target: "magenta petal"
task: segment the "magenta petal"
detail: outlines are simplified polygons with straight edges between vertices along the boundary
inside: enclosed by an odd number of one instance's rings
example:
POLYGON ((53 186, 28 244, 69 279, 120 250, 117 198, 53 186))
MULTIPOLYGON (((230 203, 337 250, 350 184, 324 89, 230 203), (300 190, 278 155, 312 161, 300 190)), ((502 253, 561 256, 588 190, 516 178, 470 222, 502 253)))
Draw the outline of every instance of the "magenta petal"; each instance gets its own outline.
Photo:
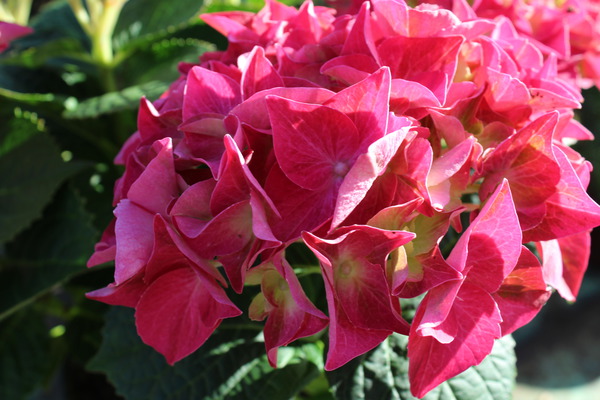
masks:
POLYGON ((247 60, 242 67, 242 77, 241 86, 243 98, 247 99, 256 93, 265 90, 276 87, 280 87, 284 86, 283 81, 271 63, 265 56, 264 48, 256 46, 249 55, 247 60))
POLYGON ((333 186, 345 176, 355 159, 360 144, 359 133, 350 119, 341 112, 328 107, 297 102, 269 95, 267 102, 271 124, 273 128, 273 141, 275 153, 282 171, 295 183, 304 188, 314 190, 329 186, 333 186))
POLYGON ((415 317, 409 338, 408 350, 409 364, 409 376, 412 394, 420 398, 436 386, 472 366, 478 364, 491 352, 495 339, 501 336, 499 324, 502 320, 497 306, 491 296, 479 287, 465 282, 460 289, 450 312, 452 322, 456 331, 454 340, 447 344, 441 343, 432 337, 419 335, 417 329, 420 323, 420 307, 415 317))
POLYGON ((169 364, 173 364, 195 351, 204 343, 224 318, 230 318, 238 315, 242 312, 227 299, 223 291, 217 284, 194 269, 189 267, 172 270, 157 278, 148 288, 142 296, 136 308, 136 324, 139 335, 145 343, 153 347, 164 356, 169 364))
POLYGON ((382 65, 390 66, 393 78, 399 78, 420 83, 432 91, 443 105, 445 101, 448 86, 455 74, 458 53, 464 38, 460 36, 434 37, 408 37, 396 36, 384 40, 377 49, 382 65), (424 48, 429 50, 424 52, 424 48))
POLYGON ((447 180, 461 169, 471 153, 472 148, 476 140, 474 137, 470 136, 433 161, 430 172, 427 178, 427 185, 430 186, 438 185, 447 180))
POLYGON ((390 164, 393 173, 399 176, 399 185, 396 192, 398 203, 402 203, 412 201, 415 197, 419 197, 425 200, 419 210, 424 215, 431 216, 433 212, 429 203, 429 194, 427 188, 427 177, 430 171, 433 159, 433 150, 428 140, 421 137, 417 137, 410 141, 405 141, 408 145, 403 146, 398 155, 390 164))
POLYGON ((362 329, 355 326, 350 322, 344 311, 339 303, 335 298, 331 288, 326 284, 327 297, 329 306, 330 321, 329 330, 329 347, 325 366, 325 370, 329 371, 339 368, 354 358, 359 356, 374 348, 386 339, 393 332, 384 330, 362 329))
POLYGON ((350 55, 336 57, 324 63, 321 69, 321 73, 349 86, 357 83, 365 79, 371 74, 377 71, 380 67, 374 59, 370 56, 362 54, 354 54, 350 55))
POLYGON ((382 26, 384 21, 388 24, 390 30, 389 34, 394 35, 401 35, 408 36, 408 10, 409 8, 406 3, 393 0, 374 0, 373 3, 375 12, 378 20, 381 20, 382 26))
POLYGON ((401 114, 405 112, 409 109, 419 108, 440 107, 441 103, 432 91, 421 83, 403 79, 396 78, 392 80, 390 104, 390 110, 397 114, 401 114))
POLYGON ((555 288, 562 297, 569 301, 575 301, 586 269, 588 264, 591 244, 590 233, 588 231, 554 240, 538 242, 538 248, 542 254, 543 264, 543 274, 545 282, 549 285, 555 288))
POLYGON ((235 41, 245 40, 251 42, 258 42, 259 38, 258 34, 245 26, 246 23, 251 22, 254 15, 254 13, 238 11, 234 11, 232 12, 223 12, 207 14, 203 14, 199 17, 209 25, 229 39, 235 41))
POLYGON ((328 240, 321 239, 307 232, 303 233, 304 241, 320 260, 326 291, 330 321, 329 334, 329 347, 325 369, 330 370, 338 368, 352 359, 374 348, 395 330, 407 334, 408 324, 401 319, 398 300, 390 297, 383 266, 368 261, 365 256, 375 262, 385 262, 386 255, 394 248, 413 236, 399 231, 386 231, 364 226, 348 232, 336 239, 328 240))
POLYGON ((322 103, 335 94, 323 88, 294 87, 292 88, 274 88, 262 91, 255 94, 231 110, 231 114, 237 116, 242 123, 249 125, 258 130, 270 133, 271 124, 267 108, 266 97, 271 95, 286 98, 293 99, 300 102, 318 104, 322 103))
MULTIPOLYGON (((415 217, 415 211, 419 206, 423 200, 415 199, 409 202, 392 206, 379 208, 379 212, 370 219, 369 218, 367 225, 373 226, 378 228, 391 230, 398 229, 406 225, 411 219, 415 217)), ((418 237, 414 240, 421 240, 418 237)))
POLYGON ((10 42, 20 37, 33 33, 33 29, 29 27, 7 22, 0 21, 0 53, 6 49, 9 46, 10 42))
POLYGON ((327 316, 312 304, 306 295, 300 284, 297 276, 288 262, 284 258, 281 261, 275 260, 275 264, 282 275, 287 282, 292 296, 295 301, 301 309, 321 320, 327 321, 327 316))
POLYGON ((440 343, 449 343, 453 341, 457 333, 457 326, 448 323, 444 324, 449 317, 453 306, 458 292, 462 284, 463 280, 456 280, 454 281, 448 281, 431 289, 421 303, 411 326, 411 332, 414 331, 420 336, 433 338, 440 343))
MULTIPOLYGON (((384 229, 396 229, 403 225, 396 226, 386 225, 378 225, 378 223, 366 223, 372 218, 381 210, 389 207, 394 204, 400 204, 404 203, 397 197, 397 192, 398 188, 401 183, 399 178, 395 174, 386 172, 374 180, 371 187, 367 192, 361 202, 356 206, 351 214, 343 221, 342 225, 362 224, 366 224, 380 227, 384 229)), ((414 207, 419 207, 422 203, 422 199, 409 199, 418 202, 414 207)), ((387 219, 387 216, 382 217, 387 219)))
POLYGON ((146 266, 152 251, 154 239, 153 222, 154 215, 136 205, 129 200, 125 199, 118 204, 114 212, 117 218, 115 228, 115 233, 117 245, 115 261, 115 281, 117 285, 121 284, 132 277, 146 266))
POLYGON ((389 134, 371 144, 365 154, 361 154, 345 177, 340 187, 335 209, 333 214, 332 229, 336 227, 344 221, 364 198, 378 176, 384 173, 390 161, 397 151, 408 132, 410 122, 406 119, 406 126, 402 129, 389 134))
POLYGON ((276 238, 283 242, 297 239, 302 231, 312 231, 326 222, 331 216, 334 209, 337 193, 337 187, 317 191, 307 190, 293 183, 281 170, 278 165, 275 165, 268 176, 265 186, 265 190, 274 203, 281 216, 280 218, 275 218, 269 223, 276 238))
POLYGON ((462 275, 448 264, 444 259, 437 245, 433 251, 425 254, 417 255, 408 267, 410 270, 408 276, 408 280, 393 282, 392 291, 393 295, 403 298, 410 298, 415 297, 427 291, 446 282, 461 279, 462 275), (411 273, 413 269, 420 269, 420 280, 411 280, 411 273))
POLYGON ((554 145, 554 153, 561 171, 561 176, 556 193, 546 200, 546 215, 540 224, 533 229, 523 232, 524 241, 544 241, 571 235, 592 229, 600 224, 600 207, 586 192, 580 180, 563 151, 554 145))
POLYGON ((407 334, 407 325, 398 319, 398 316, 390 306, 390 296, 385 294, 389 292, 383 268, 379 265, 373 264, 365 260, 352 260, 342 264, 335 265, 333 273, 334 277, 334 289, 340 306, 350 321, 358 328, 370 330, 391 330, 407 334), (352 268, 352 280, 347 279, 343 276, 345 268, 352 268))
POLYGON ((205 226, 213 217, 209 206, 211 196, 216 184, 216 180, 210 179, 209 180, 201 181, 191 186, 184 191, 174 204, 170 213, 174 223, 182 234, 189 237, 195 237, 203 230, 205 226))
POLYGON ((484 161, 481 172, 486 178, 481 187, 480 194, 482 198, 486 198, 504 176, 508 179, 517 209, 525 211, 530 208, 536 207, 547 200, 556 190, 556 186, 560 178, 560 168, 556 161, 552 148, 553 135, 558 119, 558 113, 554 112, 543 115, 498 145, 488 158, 484 161))
POLYGON ((241 102, 241 96, 239 84, 227 76, 198 66, 192 68, 188 75, 186 86, 186 94, 184 98, 183 111, 183 120, 184 122, 194 117, 199 114, 210 113, 222 115, 227 115, 231 109, 241 102))
POLYGON ((244 247, 232 253, 217 257, 217 259, 221 264, 231 284, 231 288, 238 294, 243 291, 244 284, 247 271, 254 259, 250 260, 248 258, 256 241, 248 241, 244 247))
POLYGON ((230 136, 226 135, 224 139, 226 150, 222 157, 218 175, 216 185, 211 195, 210 204, 211 214, 216 215, 232 205, 239 202, 249 200, 251 189, 246 175, 247 171, 251 175, 245 166, 245 162, 244 158, 230 136))
MULTIPOLYGON (((162 114, 155 108, 154 104, 144 97, 140 101, 140 105, 137 120, 138 129, 141 140, 145 143, 153 143, 154 141, 169 137, 175 138, 181 136, 177 130, 177 126, 181 123, 181 114, 180 110, 176 111, 167 111, 162 114)), ((122 155, 123 151, 118 154, 122 155)))
POLYGON ((116 244, 115 229, 116 219, 113 218, 103 233, 99 242, 95 245, 93 254, 88 260, 86 264, 88 268, 110 261, 114 261, 116 254, 116 244))
POLYGON ((432 207, 437 210, 443 210, 447 207, 451 209, 455 209, 461 205, 456 199, 467 184, 469 177, 470 162, 472 155, 473 147, 476 143, 475 137, 469 137, 433 161, 430 172, 427 179, 428 190, 432 207), (460 171, 464 171, 461 175, 460 171))
POLYGON ((202 256, 210 259, 217 256, 226 255, 238 251, 248 244, 252 236, 252 212, 249 201, 245 200, 234 204, 225 209, 211 220, 197 236, 189 238, 188 242, 196 252, 202 256), (228 241, 223 239, 228 237, 228 241))
POLYGON ((295 274, 289 264, 284 260, 281 262, 277 261, 279 273, 270 270, 263 276, 262 291, 266 299, 274 308, 269 313, 265 327, 265 344, 271 365, 275 367, 277 363, 277 348, 288 344, 299 338, 312 335, 324 329, 329 319, 309 301, 301 287, 295 274))
MULTIPOLYGON (((224 286, 228 286, 226 280, 214 264, 211 259, 204 258, 199 255, 193 247, 193 242, 187 243, 187 239, 170 227, 163 218, 159 216, 155 216, 155 233, 163 243, 169 243, 169 246, 173 246, 187 259, 186 264, 190 263, 196 267, 200 268, 205 273, 224 286), (169 238, 165 237, 167 233, 169 238)), ((154 263, 152 258, 147 271, 151 276, 154 273, 163 273, 163 267, 161 257, 158 257, 158 263, 154 263)))
POLYGON ((517 265, 513 271, 507 277, 498 291, 492 295, 500 310, 502 321, 501 325, 502 335, 507 335, 531 321, 550 297, 551 293, 547 288, 542 271, 542 267, 539 261, 535 255, 525 247, 522 247, 522 252, 517 265))
POLYGON ((371 25, 370 6, 370 2, 363 2, 361 7, 354 21, 354 23, 347 37, 341 52, 342 55, 355 54, 364 54, 371 55, 371 47, 374 47, 372 35, 371 25))
POLYGON ((588 231, 558 239, 563 259, 563 278, 573 297, 576 298, 579 292, 584 275, 587 268, 591 250, 591 239, 590 232, 588 231))
POLYGON ((338 228, 335 232, 339 237, 331 242, 336 242, 340 240, 343 235, 346 239, 343 247, 351 254, 358 257, 366 257, 369 261, 382 266, 386 266, 387 257, 391 251, 415 239, 415 233, 399 230, 387 230, 365 225, 352 225, 338 228))
POLYGON ((124 306, 134 308, 137 304, 148 285, 143 281, 141 274, 135 276, 119 285, 112 283, 106 287, 86 293, 86 297, 90 299, 103 302, 107 304, 124 306))
POLYGON ((172 142, 171 138, 166 138, 156 142, 154 146, 159 148, 158 154, 150 162, 139 177, 131 186, 126 196, 129 200, 151 212, 155 213, 166 214, 166 210, 171 201, 178 195, 178 189, 173 158, 172 142))
POLYGON ((195 166, 205 164, 209 167, 213 176, 217 176, 220 161, 224 151, 223 136, 227 133, 223 119, 203 116, 198 119, 189 121, 188 123, 180 125, 179 129, 184 130, 184 139, 177 144, 174 153, 180 162, 190 162, 195 166))
MULTIPOLYGON (((157 277, 169 270, 181 267, 181 265, 188 265, 189 261, 172 239, 173 232, 169 228, 167 223, 164 218, 159 215, 154 215, 154 239, 153 250, 145 268, 143 280, 148 284, 152 282, 157 277)), ((214 267, 214 272, 218 273, 214 267)))
POLYGON ((577 99, 567 90, 556 82, 543 80, 537 83, 541 86, 529 89, 532 97, 530 104, 533 107, 540 110, 551 110, 565 108, 577 109, 582 107, 577 99))
MULTIPOLYGON (((267 353, 269 362, 273 368, 277 368, 277 353, 279 347, 287 345, 296 339, 295 335, 305 322, 305 318, 309 316, 301 310, 293 301, 288 294, 288 298, 280 303, 274 304, 275 308, 269 312, 264 328, 265 346, 267 353)), ((266 289, 263 284, 263 294, 266 289)), ((282 297, 280 294, 278 297, 282 297)))
POLYGON ((338 230, 341 235, 335 239, 328 240, 319 238, 307 232, 303 232, 303 240, 320 260, 324 276, 332 287, 339 305, 344 311, 345 316, 359 329, 389 330, 404 333, 407 327, 406 322, 400 317, 398 302, 391 297, 385 273, 387 255, 394 249, 414 239, 414 234, 402 231, 387 231, 367 226, 354 226, 338 230))
POLYGON ((485 97, 491 108, 497 112, 507 112, 517 116, 527 115, 531 112, 528 105, 531 97, 529 90, 525 84, 520 80, 506 73, 501 72, 488 68, 486 72, 489 89, 485 92, 485 97))
MULTIPOLYGON (((333 108, 342 112, 348 116, 354 123, 363 141, 367 145, 384 136, 387 131, 387 117, 389 109, 389 100, 391 84, 391 79, 389 68, 383 67, 362 81, 339 92, 324 103, 323 105, 333 108)), ((407 120, 406 126, 410 125, 407 120)))
POLYGON ((480 286, 490 293, 496 291, 504 279, 513 269, 520 255, 522 236, 516 212, 507 180, 504 180, 501 184, 487 201, 479 214, 460 238, 447 260, 450 265, 467 275, 469 281, 480 286))
POLYGON ((226 150, 222 160, 216 185, 212 195, 210 205, 212 213, 216 215, 231 205, 240 201, 247 200, 254 196, 259 198, 264 205, 277 215, 275 207, 260 184, 253 175, 248 166, 236 143, 230 135, 225 135, 224 142, 226 150))

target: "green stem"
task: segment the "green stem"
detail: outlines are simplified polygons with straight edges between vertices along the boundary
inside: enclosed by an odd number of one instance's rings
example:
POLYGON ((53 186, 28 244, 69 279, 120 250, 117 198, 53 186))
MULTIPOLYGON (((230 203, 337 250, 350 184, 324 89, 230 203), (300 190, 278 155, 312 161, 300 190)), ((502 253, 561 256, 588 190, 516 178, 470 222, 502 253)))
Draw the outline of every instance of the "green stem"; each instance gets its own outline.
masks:
POLYGON ((102 65, 98 65, 100 76, 101 81, 103 88, 106 93, 114 92, 118 91, 118 86, 115 79, 114 70, 111 66, 102 65))
POLYGON ((112 36, 121 11, 127 0, 104 0, 101 13, 93 12, 92 22, 93 30, 91 37, 92 45, 92 57, 99 69, 100 73, 100 77, 106 92, 113 92, 118 90, 118 86, 115 79, 113 62, 114 58, 114 53, 112 45, 112 36))
POLYGON ((322 274, 322 270, 319 266, 315 266, 311 265, 309 266, 297 266, 294 268, 294 272, 298 277, 305 276, 313 274, 322 274))
POLYGON ((72 11, 80 25, 84 30, 90 38, 93 34, 89 15, 82 3, 82 0, 67 0, 70 6, 72 11))
POLYGON ((27 25, 29 21, 30 14, 31 12, 32 0, 19 0, 17 6, 15 10, 14 16, 17 23, 23 25, 27 25))

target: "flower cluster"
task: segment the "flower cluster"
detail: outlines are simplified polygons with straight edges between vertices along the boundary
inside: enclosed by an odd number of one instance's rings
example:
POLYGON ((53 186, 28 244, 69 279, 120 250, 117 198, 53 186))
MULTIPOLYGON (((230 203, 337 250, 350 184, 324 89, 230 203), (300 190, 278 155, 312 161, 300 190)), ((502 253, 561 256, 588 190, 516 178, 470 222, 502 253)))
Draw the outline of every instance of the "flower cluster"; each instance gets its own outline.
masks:
MULTIPOLYGON (((156 101, 141 100, 137 131, 123 147, 115 162, 125 165, 125 172, 114 188, 115 221, 107 229, 88 265, 115 260, 114 283, 87 296, 107 303, 134 307, 139 336, 173 363, 198 349, 223 320, 243 313, 226 295, 226 286, 241 294, 247 284, 261 286, 248 311, 251 319, 265 320, 264 335, 269 362, 276 367, 278 348, 329 327, 326 369, 335 369, 378 345, 394 332, 408 336, 409 375, 413 394, 420 397, 442 382, 483 360, 497 339, 530 322, 550 295, 549 285, 570 301, 577 295, 590 250, 590 230, 600 224, 600 208, 586 193, 591 165, 565 143, 593 138, 572 116, 582 100, 577 81, 564 73, 565 58, 559 58, 544 39, 525 34, 525 21, 518 14, 477 16, 489 2, 482 1, 474 8, 461 0, 410 7, 400 0, 376 0, 355 4, 355 13, 336 15, 333 9, 315 6, 308 0, 298 9, 269 0, 260 13, 226 12, 200 17, 229 39, 227 50, 204 54, 197 65, 180 64, 181 77, 156 101), (327 298, 326 313, 316 307, 306 295, 285 251, 292 243, 301 243, 318 258, 327 298), (411 324, 401 317, 402 300, 425 295, 411 324), (461 233, 449 255, 442 254, 440 244, 450 231, 461 233)), ((582 53, 578 40, 571 53, 582 53)), ((541 24, 532 33, 542 35, 541 24)))

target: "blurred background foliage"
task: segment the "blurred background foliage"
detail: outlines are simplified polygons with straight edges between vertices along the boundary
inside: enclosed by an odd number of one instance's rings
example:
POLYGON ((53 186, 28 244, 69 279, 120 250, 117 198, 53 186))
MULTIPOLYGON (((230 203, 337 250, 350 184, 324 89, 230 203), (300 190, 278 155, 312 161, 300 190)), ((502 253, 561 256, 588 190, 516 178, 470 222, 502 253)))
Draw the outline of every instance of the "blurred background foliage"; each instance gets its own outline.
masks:
MULTIPOLYGON (((215 398, 291 398, 332 399, 327 382, 321 374, 323 343, 319 340, 283 350, 283 367, 274 372, 266 366, 263 343, 251 340, 258 333, 225 325, 226 334, 210 340, 201 355, 181 362, 184 366, 165 375, 163 359, 141 343, 134 333, 131 312, 113 307, 103 343, 102 333, 108 306, 85 299, 84 294, 112 282, 111 265, 86 270, 85 263, 101 233, 112 217, 112 187, 123 170, 112 163, 123 142, 136 130, 136 112, 142 94, 153 101, 178 77, 178 62, 197 62, 200 53, 226 47, 226 40, 196 18, 202 12, 237 10, 258 11, 264 4, 259 0, 111 0, 88 0, 87 11, 79 0, 1 1, 0 20, 9 18, 32 27, 35 33, 17 40, 0 57, 0 399, 10 400, 85 399, 145 398, 200 398, 195 389, 198 380, 211 389, 215 398), (245 357, 216 362, 215 356, 234 348, 245 357), (299 386, 287 386, 292 376, 299 386)), ((571 306, 555 296, 535 321, 515 334, 521 383, 538 389, 525 395, 596 382, 600 375, 600 268, 600 236, 594 231, 592 260, 578 302, 571 306)), ((596 89, 587 91, 585 105, 578 118, 597 135, 600 131, 600 95, 596 89)), ((577 150, 595 165, 600 167, 600 153, 597 143, 577 143, 577 150)), ((600 174, 595 170, 589 190, 597 200, 600 196, 600 174)), ((308 277, 302 279, 308 292, 323 290, 308 277)))

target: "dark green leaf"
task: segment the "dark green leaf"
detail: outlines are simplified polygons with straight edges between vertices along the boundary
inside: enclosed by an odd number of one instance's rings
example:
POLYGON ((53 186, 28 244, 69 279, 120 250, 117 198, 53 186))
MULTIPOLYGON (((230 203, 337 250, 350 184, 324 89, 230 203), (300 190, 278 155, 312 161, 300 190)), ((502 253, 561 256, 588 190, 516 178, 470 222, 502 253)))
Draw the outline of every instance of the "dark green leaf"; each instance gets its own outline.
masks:
POLYGON ((60 155, 60 151, 50 136, 42 132, 38 132, 40 127, 38 122, 34 121, 27 123, 13 123, 10 119, 5 127, 0 128, 0 148, 3 152, 0 156, 0 243, 6 242, 40 216, 43 208, 50 200, 54 192, 65 179, 81 169, 81 164, 63 162, 60 155))
MULTIPOLYGON (((328 374, 336 399, 341 400, 413 400, 408 379, 407 336, 393 334, 374 350, 352 361, 343 367, 328 374)), ((480 364, 469 369, 440 385, 425 396, 424 400, 499 400, 510 399, 516 376, 514 345, 513 337, 507 336, 496 341, 492 353, 480 364)))
POLYGON ((52 71, 46 68, 37 69, 32 69, 14 65, 0 65, 0 87, 10 91, 17 92, 25 96, 38 94, 47 95, 47 93, 64 93, 68 88, 65 82, 52 71))
POLYGON ((0 319, 33 300, 38 296, 66 280, 74 274, 85 270, 85 262, 93 250, 93 244, 97 237, 97 231, 91 226, 90 217, 84 209, 80 199, 72 189, 65 187, 59 193, 44 213, 44 218, 37 221, 27 230, 23 232, 13 241, 6 246, 6 252, 0 260, 0 319))
POLYGON ((0 398, 14 400, 24 399, 37 388, 41 386, 53 364, 49 357, 51 345, 48 331, 39 315, 31 310, 16 314, 2 323, 0 331, 0 398))
POLYGON ((163 32, 177 29, 199 15, 202 5, 202 1, 196 0, 171 0, 167 2, 160 0, 129 0, 123 8, 116 26, 113 37, 117 48, 123 48, 131 45, 131 42, 149 35, 161 35, 163 32))
POLYGON ((74 105, 63 113, 64 118, 71 118, 80 119, 97 117, 101 115, 129 109, 136 109, 139 105, 140 97, 145 96, 151 99, 155 99, 168 88, 168 84, 158 81, 153 81, 141 85, 127 88, 118 92, 107 93, 98 97, 91 98, 74 105))
POLYGON ((20 109, 16 108, 12 115, 7 112, 2 115, 7 120, 2 128, 3 132, 0 135, 0 157, 1 157, 39 133, 43 128, 39 125, 40 123, 36 115, 29 112, 25 113, 20 109))
POLYGON ((207 51, 215 50, 215 46, 210 43, 196 39, 188 38, 172 37, 150 42, 146 46, 138 48, 118 65, 116 73, 120 81, 132 84, 139 84, 153 80, 172 81, 178 77, 179 73, 177 69, 178 63, 183 62, 197 63, 200 55, 207 51))
POLYGON ((20 65, 29 68, 38 68, 43 65, 50 62, 50 60, 63 59, 67 62, 67 59, 89 62, 90 60, 89 52, 78 39, 71 37, 64 37, 49 41, 42 42, 37 46, 28 48, 18 52, 13 52, 10 57, 3 60, 3 64, 10 65, 20 65))
POLYGON ((270 367, 266 359, 264 343, 256 339, 257 330, 230 330, 221 328, 197 351, 172 367, 167 364, 162 356, 141 342, 135 330, 132 310, 114 307, 107 315, 107 323, 104 330, 104 340, 99 352, 88 365, 91 370, 105 372, 120 394, 127 399, 163 400, 186 399, 253 400, 257 399, 282 400, 291 398, 319 374, 319 368, 311 360, 321 360, 321 353, 316 343, 308 343, 299 347, 291 347, 280 349, 279 359, 281 367, 275 370, 270 367))
POLYGON ((89 40, 79 24, 66 0, 57 0, 55 1, 47 2, 31 20, 30 25, 35 31, 31 34, 23 37, 12 43, 13 47, 18 50, 30 47, 38 47, 60 38, 75 38, 80 42, 89 46, 89 40))

